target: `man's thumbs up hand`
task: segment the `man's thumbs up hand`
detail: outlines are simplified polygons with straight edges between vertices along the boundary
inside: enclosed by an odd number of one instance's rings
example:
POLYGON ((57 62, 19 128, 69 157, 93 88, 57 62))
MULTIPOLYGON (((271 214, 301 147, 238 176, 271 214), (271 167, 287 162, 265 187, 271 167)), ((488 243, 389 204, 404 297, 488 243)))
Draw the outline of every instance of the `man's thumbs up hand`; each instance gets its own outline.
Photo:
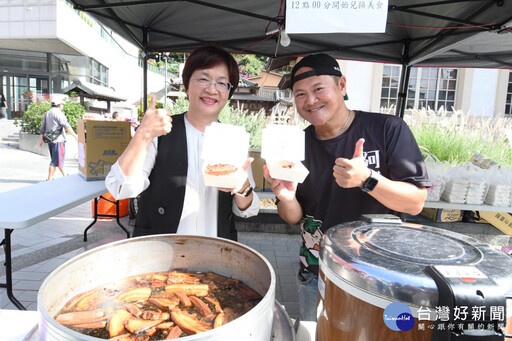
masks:
POLYGON ((365 141, 364 138, 360 138, 356 143, 355 149, 354 152, 352 159, 360 157, 363 157, 363 146, 365 141))
POLYGON ((343 188, 362 187, 364 180, 368 178, 370 174, 370 171, 366 164, 364 157, 363 145, 365 141, 364 138, 360 138, 356 143, 352 159, 340 158, 336 159, 333 169, 333 175, 337 184, 343 188))

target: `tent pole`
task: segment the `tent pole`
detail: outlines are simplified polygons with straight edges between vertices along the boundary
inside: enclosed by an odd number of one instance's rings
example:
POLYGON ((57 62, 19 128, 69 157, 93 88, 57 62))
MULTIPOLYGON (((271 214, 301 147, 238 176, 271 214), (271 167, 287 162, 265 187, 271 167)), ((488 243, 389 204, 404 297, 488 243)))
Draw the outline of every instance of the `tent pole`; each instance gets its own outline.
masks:
POLYGON ((398 95, 396 107, 395 115, 403 118, 404 114, 405 107, 408 87, 409 81, 410 72, 409 59, 409 45, 411 41, 407 40, 403 42, 402 53, 402 68, 401 73, 398 90, 398 95))
POLYGON ((410 75, 411 65, 402 65, 402 69, 399 86, 399 90, 397 104, 396 111, 395 115, 403 118, 406 105, 407 94, 410 75))
POLYGON ((147 42, 148 28, 144 26, 143 31, 143 54, 142 52, 143 60, 143 104, 142 109, 143 107, 143 113, 145 113, 147 109, 148 90, 147 87, 147 63, 148 55, 147 42))

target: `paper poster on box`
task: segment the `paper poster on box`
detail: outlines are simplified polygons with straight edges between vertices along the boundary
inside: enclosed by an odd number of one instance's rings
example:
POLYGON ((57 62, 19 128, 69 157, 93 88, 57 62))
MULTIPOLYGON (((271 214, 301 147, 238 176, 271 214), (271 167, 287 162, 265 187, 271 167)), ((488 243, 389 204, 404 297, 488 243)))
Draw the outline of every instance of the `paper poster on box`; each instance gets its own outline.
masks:
POLYGON ((295 182, 302 183, 310 172, 307 169, 301 162, 305 156, 305 137, 304 132, 298 126, 288 125, 283 125, 271 124, 262 130, 262 145, 261 156, 265 159, 271 178, 295 182))
POLYGON ((224 188, 237 188, 245 179, 245 173, 242 168, 243 164, 248 158, 249 142, 250 137, 243 127, 233 125, 214 122, 205 129, 202 154, 204 162, 202 166, 205 186, 210 186, 224 188))
POLYGON ((131 137, 130 122, 83 120, 77 120, 78 140, 78 165, 79 173, 86 181, 97 180, 103 180, 109 172, 111 167, 122 153, 130 141, 131 137))

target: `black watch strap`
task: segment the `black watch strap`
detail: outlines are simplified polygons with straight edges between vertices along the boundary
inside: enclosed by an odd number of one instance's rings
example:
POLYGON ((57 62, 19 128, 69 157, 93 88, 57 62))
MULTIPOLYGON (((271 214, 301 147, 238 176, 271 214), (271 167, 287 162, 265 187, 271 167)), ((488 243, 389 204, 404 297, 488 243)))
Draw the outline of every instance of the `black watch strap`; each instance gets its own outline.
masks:
POLYGON ((362 191, 367 193, 373 191, 376 186, 378 182, 378 179, 374 172, 370 168, 370 176, 363 182, 362 191))

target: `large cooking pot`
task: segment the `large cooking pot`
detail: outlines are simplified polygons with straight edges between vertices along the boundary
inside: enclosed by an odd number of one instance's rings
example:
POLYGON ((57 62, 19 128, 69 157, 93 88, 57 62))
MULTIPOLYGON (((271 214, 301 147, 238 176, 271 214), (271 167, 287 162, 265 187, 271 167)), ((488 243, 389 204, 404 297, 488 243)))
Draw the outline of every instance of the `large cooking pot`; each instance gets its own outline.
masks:
POLYGON ((37 308, 40 315, 39 334, 42 340, 101 340, 74 331, 56 322, 53 317, 69 299, 78 294, 92 289, 104 283, 115 281, 137 274, 170 270, 174 268, 205 272, 209 271, 239 280, 263 296, 262 300, 247 313, 225 325, 209 331, 179 339, 182 340, 245 340, 270 341, 273 319, 276 278, 272 266, 261 254, 242 244, 225 239, 182 235, 154 235, 123 240, 98 247, 75 257, 66 262, 51 273, 42 284, 38 293, 37 308))
MULTIPOLYGON (((505 295, 512 293, 512 259, 503 253, 473 238, 460 234, 432 227, 406 223, 400 224, 371 223, 359 221, 331 227, 324 235, 320 244, 319 298, 317 332, 317 341, 344 340, 348 341, 401 340, 448 340, 452 337, 449 322, 440 321, 454 316, 454 306, 464 307, 460 302, 477 302, 467 306, 471 317, 473 306, 488 306, 506 307, 505 295), (436 316, 436 307, 446 307, 452 310, 443 317, 436 316), (435 274, 436 270, 444 273, 442 282, 435 274), (438 330, 443 323, 446 330, 438 330), (489 305, 487 300, 494 300, 489 305), (445 287, 443 283, 451 285, 445 287)), ((512 317, 512 306, 509 300, 506 314, 512 317)), ((479 335, 475 340, 492 339, 488 336, 479 335)), ((495 331, 476 331, 481 334, 491 333, 495 331)))

